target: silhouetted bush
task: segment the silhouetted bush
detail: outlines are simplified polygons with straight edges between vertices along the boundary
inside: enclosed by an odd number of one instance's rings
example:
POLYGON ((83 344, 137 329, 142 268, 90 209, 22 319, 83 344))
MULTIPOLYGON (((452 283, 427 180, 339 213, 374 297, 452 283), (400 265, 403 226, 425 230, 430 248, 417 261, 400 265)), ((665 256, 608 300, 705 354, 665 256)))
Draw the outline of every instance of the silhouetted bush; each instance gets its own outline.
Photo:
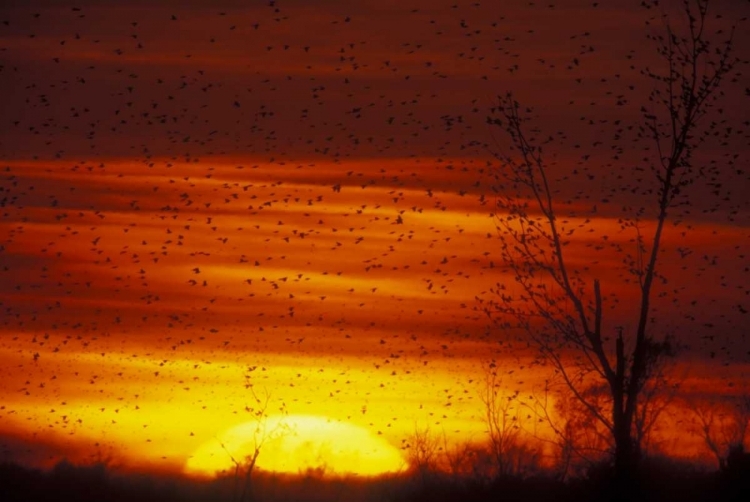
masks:
MULTIPOLYGON (((429 478, 423 478, 414 472, 372 478, 327 476, 322 472, 312 470, 295 475, 259 472, 255 481, 254 500, 258 502, 327 502, 331 501, 430 502, 487 502, 492 501, 515 502, 580 502, 636 500, 640 502, 746 501, 750 493, 750 469, 747 452, 737 450, 724 470, 710 472, 687 462, 667 457, 648 457, 643 460, 641 468, 628 490, 616 489, 612 467, 603 463, 593 467, 586 476, 562 482, 551 475, 538 474, 531 477, 499 476, 489 480, 467 476, 460 477, 445 471, 434 470, 429 478)), ((47 472, 10 463, 0 464, 0 501, 5 502, 58 502, 62 500, 124 502, 230 502, 234 495, 231 475, 209 481, 173 476, 112 471, 102 464, 82 466, 63 461, 47 472)))

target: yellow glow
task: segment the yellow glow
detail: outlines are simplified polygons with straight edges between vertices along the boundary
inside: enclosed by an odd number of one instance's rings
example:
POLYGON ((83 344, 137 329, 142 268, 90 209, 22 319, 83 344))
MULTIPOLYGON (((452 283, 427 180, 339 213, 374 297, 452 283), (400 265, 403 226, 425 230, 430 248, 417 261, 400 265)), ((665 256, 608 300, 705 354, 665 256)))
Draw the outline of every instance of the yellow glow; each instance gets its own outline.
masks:
POLYGON ((222 473, 233 472, 235 465, 232 459, 241 462, 254 451, 256 441, 265 437, 256 465, 257 469, 287 473, 298 473, 313 469, 331 476, 348 474, 371 476, 398 471, 405 468, 406 464, 398 449, 383 439, 356 425, 322 417, 309 415, 293 415, 287 416, 275 415, 268 417, 266 422, 249 421, 231 428, 200 446, 188 460, 185 466, 185 472, 192 475, 213 476, 222 473))

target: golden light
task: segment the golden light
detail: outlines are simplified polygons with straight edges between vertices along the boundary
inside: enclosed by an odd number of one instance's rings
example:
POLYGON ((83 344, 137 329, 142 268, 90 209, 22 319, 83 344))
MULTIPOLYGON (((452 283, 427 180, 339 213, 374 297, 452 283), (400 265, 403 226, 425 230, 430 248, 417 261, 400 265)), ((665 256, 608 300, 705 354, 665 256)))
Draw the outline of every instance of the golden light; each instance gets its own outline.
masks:
POLYGON ((262 444, 256 465, 257 469, 285 473, 300 473, 313 470, 329 475, 349 475, 372 476, 399 471, 407 466, 398 449, 385 440, 356 425, 318 416, 306 415, 273 415, 264 422, 249 421, 228 429, 200 446, 186 462, 185 471, 189 475, 208 476, 234 472, 236 462, 242 462, 254 451, 259 440, 262 444))

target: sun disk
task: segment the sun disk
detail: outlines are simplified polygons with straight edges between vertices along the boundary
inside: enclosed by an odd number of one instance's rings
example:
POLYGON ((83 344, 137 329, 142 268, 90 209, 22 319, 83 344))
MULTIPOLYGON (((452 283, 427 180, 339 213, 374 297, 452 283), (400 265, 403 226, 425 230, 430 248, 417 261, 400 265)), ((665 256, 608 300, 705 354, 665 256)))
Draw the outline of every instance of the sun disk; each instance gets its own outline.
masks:
POLYGON ((304 415, 274 416, 267 417, 265 424, 254 421, 245 422, 226 430, 214 438, 201 445, 188 460, 185 466, 186 474, 210 476, 234 471, 235 465, 232 459, 241 462, 254 451, 256 440, 264 436, 268 439, 262 444, 256 467, 261 470, 288 473, 298 473, 313 470, 330 475, 352 475, 373 476, 401 470, 405 467, 405 462, 398 449, 385 440, 356 425, 318 416, 304 415), (264 432, 259 434, 259 424, 264 432))

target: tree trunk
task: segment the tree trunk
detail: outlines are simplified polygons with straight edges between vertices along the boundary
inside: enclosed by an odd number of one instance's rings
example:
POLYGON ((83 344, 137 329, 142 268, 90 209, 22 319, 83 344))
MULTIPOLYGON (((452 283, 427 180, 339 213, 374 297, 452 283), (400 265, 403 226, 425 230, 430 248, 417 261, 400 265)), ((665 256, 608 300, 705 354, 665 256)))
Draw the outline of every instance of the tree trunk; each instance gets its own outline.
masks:
POLYGON ((611 383, 611 390, 613 398, 613 407, 612 414, 613 434, 615 442, 614 475, 618 489, 626 488, 623 484, 628 485, 633 476, 637 459, 635 455, 635 442, 633 436, 633 419, 632 406, 630 402, 633 397, 628 394, 626 404, 625 376, 626 358, 624 350, 623 333, 620 329, 616 343, 616 362, 614 379, 611 383))
POLYGON ((633 446, 633 441, 630 432, 624 426, 623 421, 623 427, 615 431, 615 474, 616 478, 626 480, 632 477, 635 464, 635 458, 633 446))
POLYGON ((614 481, 613 485, 614 493, 614 500, 623 501, 627 501, 633 499, 633 491, 635 478, 636 464, 637 463, 632 432, 632 416, 621 409, 615 410, 614 421, 614 435, 615 443, 614 466, 614 481))

